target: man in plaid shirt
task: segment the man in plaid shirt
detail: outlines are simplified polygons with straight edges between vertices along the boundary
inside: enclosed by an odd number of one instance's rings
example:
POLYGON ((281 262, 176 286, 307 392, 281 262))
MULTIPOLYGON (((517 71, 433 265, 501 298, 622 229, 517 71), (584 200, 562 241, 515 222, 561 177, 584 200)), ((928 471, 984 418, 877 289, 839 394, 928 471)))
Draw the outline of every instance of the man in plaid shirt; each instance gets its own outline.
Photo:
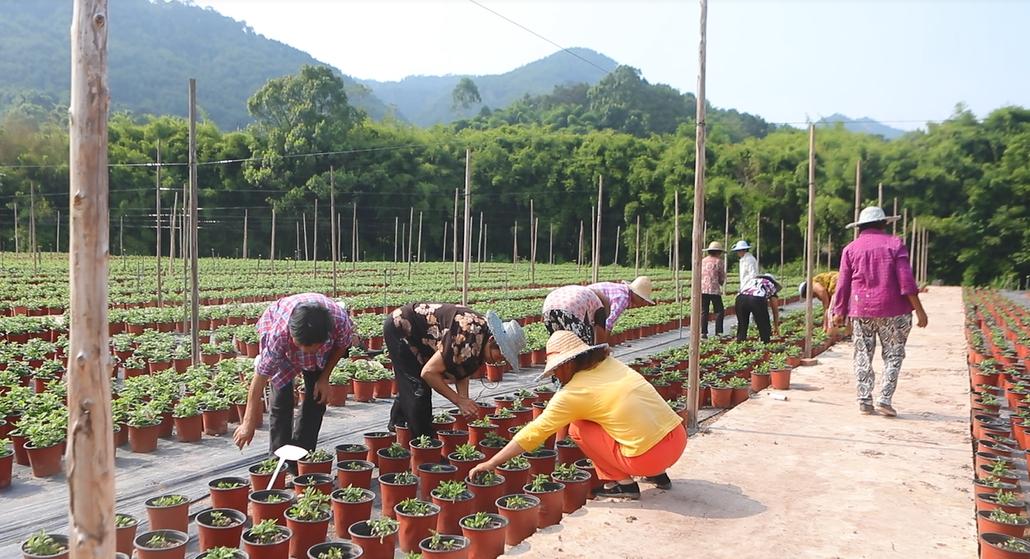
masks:
POLYGON ((323 295, 312 292, 284 297, 266 309, 256 325, 260 338, 260 353, 255 362, 256 373, 251 384, 245 416, 234 434, 234 442, 241 448, 250 443, 261 418, 260 402, 266 385, 272 385, 270 448, 272 452, 284 445, 293 444, 311 450, 315 449, 328 398, 329 374, 349 348, 358 343, 353 323, 343 306, 323 295), (294 378, 303 374, 305 395, 299 420, 294 427, 294 378))

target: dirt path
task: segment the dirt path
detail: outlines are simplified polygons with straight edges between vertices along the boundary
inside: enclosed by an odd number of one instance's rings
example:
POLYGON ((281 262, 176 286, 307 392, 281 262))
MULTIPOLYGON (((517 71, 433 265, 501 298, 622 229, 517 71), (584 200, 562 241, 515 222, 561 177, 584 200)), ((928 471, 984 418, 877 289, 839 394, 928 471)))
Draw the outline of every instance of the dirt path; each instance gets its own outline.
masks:
POLYGON ((819 366, 795 370, 788 401, 777 401, 763 394, 724 415, 706 433, 692 438, 681 461, 670 472, 675 487, 666 493, 646 486, 641 501, 634 503, 595 502, 508 552, 507 558, 672 558, 696 554, 737 559, 774 557, 847 558, 975 558, 976 542, 972 500, 967 386, 960 289, 940 287, 923 296, 931 327, 913 332, 894 403, 901 415, 895 419, 857 414, 851 366, 852 345, 843 343, 821 356, 819 366))

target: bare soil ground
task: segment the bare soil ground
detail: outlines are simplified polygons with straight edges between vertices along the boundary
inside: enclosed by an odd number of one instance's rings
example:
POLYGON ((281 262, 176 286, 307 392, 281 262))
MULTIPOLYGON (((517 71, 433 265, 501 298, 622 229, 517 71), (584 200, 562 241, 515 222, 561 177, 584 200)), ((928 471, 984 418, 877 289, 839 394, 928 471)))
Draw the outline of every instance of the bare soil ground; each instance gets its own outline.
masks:
POLYGON ((900 417, 860 416, 856 405, 850 343, 841 343, 819 357, 817 366, 795 370, 787 401, 774 400, 769 390, 724 415, 703 434, 692 437, 680 462, 669 472, 675 483, 671 491, 661 491, 646 485, 639 503, 590 502, 588 506, 509 551, 505 558, 672 558, 693 555, 739 559, 776 557, 809 558, 973 558, 977 550, 972 498, 968 395, 961 289, 936 286, 922 297, 930 319, 929 328, 913 330, 894 403, 900 417))

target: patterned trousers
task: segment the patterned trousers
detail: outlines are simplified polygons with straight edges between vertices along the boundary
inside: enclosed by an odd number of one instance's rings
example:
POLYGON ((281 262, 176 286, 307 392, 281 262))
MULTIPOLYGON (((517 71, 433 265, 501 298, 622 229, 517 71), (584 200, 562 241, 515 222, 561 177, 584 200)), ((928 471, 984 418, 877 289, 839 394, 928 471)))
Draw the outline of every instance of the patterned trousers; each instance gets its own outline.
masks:
POLYGON ((549 335, 557 331, 569 331, 573 333, 587 344, 594 345, 594 333, 593 326, 583 319, 574 315, 569 311, 562 309, 552 309, 543 314, 543 323, 549 335))
POLYGON ((864 404, 872 404, 872 395, 875 376, 872 366, 877 337, 881 340, 884 368, 878 403, 890 405, 896 388, 899 374, 905 354, 905 345, 912 326, 912 314, 906 314, 892 317, 858 318, 853 319, 853 339, 855 348, 854 359, 858 402, 864 404))

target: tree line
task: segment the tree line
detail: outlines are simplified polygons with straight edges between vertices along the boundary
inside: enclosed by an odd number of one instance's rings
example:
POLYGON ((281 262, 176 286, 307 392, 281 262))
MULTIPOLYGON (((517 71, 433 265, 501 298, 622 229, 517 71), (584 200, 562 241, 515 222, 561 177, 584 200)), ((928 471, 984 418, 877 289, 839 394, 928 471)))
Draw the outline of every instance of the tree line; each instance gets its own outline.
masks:
MULTIPOLYGON (((621 69, 592 88, 564 89, 447 126, 419 128, 387 119, 376 123, 348 102, 343 82, 327 68, 308 66, 296 74, 268 81, 247 103, 256 123, 243 130, 223 131, 208 120, 198 124, 200 254, 240 255, 245 210, 250 256, 268 256, 272 207, 276 212, 277 257, 295 257, 298 224, 306 224, 309 246, 314 240, 315 204, 318 200, 319 255, 329 255, 329 186, 334 183, 344 256, 349 257, 352 210, 356 204, 361 251, 365 259, 393 258, 396 245, 403 256, 408 242, 398 232, 418 231, 421 212, 422 250, 425 259, 450 258, 454 192, 464 187, 466 147, 472 150, 473 241, 476 245, 481 213, 486 226, 486 252, 492 259, 511 259, 517 220, 519 256, 528 256, 530 200, 538 223, 538 260, 546 260, 553 240, 555 261, 576 260, 581 221, 589 254, 591 208, 595 208, 598 177, 604 178, 602 263, 612 263, 618 242, 621 263, 632 263, 638 216, 645 259, 653 265, 666 265, 672 240, 675 192, 680 196, 681 263, 688 264, 694 173, 694 135, 689 94, 676 101, 660 86, 652 86, 621 69)), ((1010 281, 1030 274, 1030 110, 1003 106, 980 120, 960 105, 949 119, 889 142, 879 137, 848 132, 839 125, 816 130, 816 227, 822 252, 837 255, 851 233, 842 227, 852 220, 856 161, 862 160, 862 204, 876 203, 878 182, 883 184, 885 210, 890 211, 894 202, 931 231, 930 276, 947 282, 973 284, 1010 281)), ((727 208, 731 238, 761 239, 763 263, 779 262, 781 221, 787 262, 802 257, 807 197, 807 132, 731 111, 717 111, 708 131, 706 183, 707 241, 723 239, 727 208)), ((34 188, 38 243, 44 251, 55 247, 57 212, 65 221, 68 206, 67 125, 61 110, 25 102, 0 118, 0 242, 5 252, 14 249, 14 209, 17 204, 19 247, 28 247, 30 190, 34 188)), ((161 201, 165 221, 187 178, 187 124, 183 118, 116 113, 110 119, 111 248, 137 254, 154 253, 155 167, 157 145, 162 146, 161 201)), ((62 223, 61 250, 67 247, 67 230, 62 223)))

